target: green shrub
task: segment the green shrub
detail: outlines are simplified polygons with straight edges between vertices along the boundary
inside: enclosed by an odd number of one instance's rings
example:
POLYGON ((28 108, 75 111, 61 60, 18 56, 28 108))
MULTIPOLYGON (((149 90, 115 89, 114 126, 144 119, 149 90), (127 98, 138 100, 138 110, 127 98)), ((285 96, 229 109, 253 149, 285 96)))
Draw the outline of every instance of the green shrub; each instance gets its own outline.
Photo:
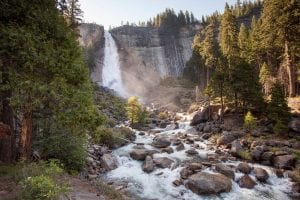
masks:
POLYGON ((244 151, 239 152, 239 157, 245 160, 251 160, 251 155, 249 151, 248 150, 244 150, 244 151))
POLYGON ((257 118, 254 117, 250 111, 248 111, 244 119, 244 123, 243 127, 247 130, 250 131, 256 128, 257 124, 257 118))
POLYGON ((158 115, 158 117, 159 119, 164 120, 168 118, 168 114, 165 112, 160 112, 158 115))
POLYGON ((29 177, 23 182, 24 189, 23 190, 22 198, 25 200, 56 200, 62 194, 67 192, 68 188, 65 186, 61 186, 55 183, 53 179, 51 177, 44 175, 39 175, 41 176, 29 177))

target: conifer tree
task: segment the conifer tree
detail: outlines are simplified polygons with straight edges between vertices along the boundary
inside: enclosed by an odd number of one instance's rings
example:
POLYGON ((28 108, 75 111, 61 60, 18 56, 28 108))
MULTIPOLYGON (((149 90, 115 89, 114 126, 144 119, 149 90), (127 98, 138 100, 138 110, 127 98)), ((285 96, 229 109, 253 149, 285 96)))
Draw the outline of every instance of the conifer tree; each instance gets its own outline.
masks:
POLYGON ((185 15, 186 23, 189 24, 191 24, 190 14, 187 10, 185 13, 185 15))
POLYGON ((287 104, 287 101, 284 94, 282 85, 279 83, 275 83, 272 89, 271 98, 271 100, 267 108, 268 114, 268 118, 272 120, 274 124, 274 131, 277 133, 282 133, 286 131, 287 131, 287 126, 291 118, 290 109, 287 104))
POLYGON ((259 77, 260 82, 263 87, 263 90, 264 94, 269 95, 272 85, 272 76, 271 71, 269 66, 264 62, 260 70, 259 77))
POLYGON ((240 57, 244 59, 248 60, 249 48, 249 43, 248 32, 244 24, 242 23, 240 27, 240 29, 238 37, 238 44, 240 51, 240 57))

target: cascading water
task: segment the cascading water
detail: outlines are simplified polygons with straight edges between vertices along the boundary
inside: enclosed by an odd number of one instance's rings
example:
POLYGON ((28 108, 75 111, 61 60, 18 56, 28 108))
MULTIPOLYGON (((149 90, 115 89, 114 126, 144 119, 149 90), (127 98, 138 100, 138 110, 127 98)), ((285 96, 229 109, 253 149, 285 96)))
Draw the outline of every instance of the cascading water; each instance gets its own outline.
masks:
MULTIPOLYGON (((133 199, 154 200, 158 200, 162 199, 167 200, 241 200, 275 200, 290 199, 287 193, 290 191, 291 183, 288 178, 278 178, 275 174, 271 167, 264 166, 257 164, 249 164, 253 167, 259 167, 263 168, 268 172, 269 176, 267 183, 262 183, 258 182, 254 189, 241 188, 236 182, 243 174, 238 172, 235 173, 235 181, 232 181, 232 190, 228 193, 223 193, 217 196, 201 196, 194 193, 183 185, 174 188, 172 181, 180 179, 180 172, 183 168, 181 164, 191 159, 185 152, 185 150, 180 151, 176 151, 174 146, 170 147, 175 151, 171 154, 165 153, 157 153, 153 155, 154 158, 161 157, 166 157, 175 161, 171 169, 167 168, 163 169, 157 168, 152 172, 148 174, 142 170, 142 162, 132 159, 129 154, 135 148, 136 144, 129 144, 116 150, 112 153, 117 157, 119 164, 118 168, 109 172, 104 176, 108 181, 112 181, 124 186, 129 193, 133 195, 133 199)), ((170 127, 163 129, 154 129, 160 133, 156 135, 162 135, 171 138, 177 135, 183 135, 187 134, 190 137, 197 137, 193 133, 188 131, 193 127, 189 127, 189 119, 185 120, 179 122, 179 129, 174 130, 170 127)), ((214 154, 215 150, 212 145, 207 141, 195 141, 194 145, 198 145, 200 147, 196 149, 201 159, 213 154, 214 154)), ((151 145, 155 134, 148 133, 139 135, 137 130, 137 134, 136 143, 144 144, 145 149, 158 150, 151 145)), ((241 162, 237 161, 228 161, 224 164, 235 166, 241 162)), ((208 168, 201 171, 212 173, 216 173, 212 168, 208 168)), ((193 145, 184 143, 185 149, 190 149, 193 145)), ((248 175, 255 181, 255 175, 252 173, 248 175)))
POLYGON ((102 73, 102 78, 103 86, 107 87, 116 91, 120 96, 125 97, 127 96, 127 93, 122 82, 121 70, 120 68, 119 57, 117 47, 115 42, 111 34, 107 31, 105 31, 105 38, 104 63, 102 73))

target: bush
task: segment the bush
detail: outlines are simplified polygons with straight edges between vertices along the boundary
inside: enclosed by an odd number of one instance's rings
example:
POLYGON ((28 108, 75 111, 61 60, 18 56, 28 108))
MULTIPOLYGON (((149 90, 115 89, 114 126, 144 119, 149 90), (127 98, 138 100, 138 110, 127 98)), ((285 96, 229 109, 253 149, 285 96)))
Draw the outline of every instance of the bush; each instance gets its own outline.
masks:
POLYGON ((23 182, 24 188, 22 196, 24 200, 53 200, 58 199, 58 197, 62 194, 67 192, 68 188, 64 186, 61 186, 55 183, 53 179, 51 177, 44 175, 39 175, 41 176, 29 177, 23 182))
POLYGON ((167 112, 161 112, 158 114, 158 118, 162 120, 164 120, 168 118, 168 116, 167 112))
POLYGON ((142 106, 139 101, 138 98, 139 97, 134 96, 129 98, 128 99, 126 108, 127 114, 127 116, 131 125, 135 127, 136 126, 143 125, 146 121, 147 116, 147 112, 146 110, 142 108, 142 106))
POLYGON ((249 151, 248 150, 244 150, 244 151, 239 152, 239 157, 245 160, 251 160, 251 155, 249 151))
POLYGON ((257 118, 254 117, 250 111, 249 110, 245 116, 244 120, 244 124, 243 126, 246 130, 250 131, 256 128, 257 124, 257 118))

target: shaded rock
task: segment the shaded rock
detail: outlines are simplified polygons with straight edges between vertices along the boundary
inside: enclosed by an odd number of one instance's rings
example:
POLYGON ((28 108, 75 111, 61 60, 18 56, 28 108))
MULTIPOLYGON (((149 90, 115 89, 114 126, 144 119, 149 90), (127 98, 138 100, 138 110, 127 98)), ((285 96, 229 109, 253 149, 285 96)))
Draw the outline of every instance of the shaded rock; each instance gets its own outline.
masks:
POLYGON ((292 192, 295 193, 300 193, 300 183, 294 183, 292 186, 292 192))
POLYGON ((219 163, 215 165, 216 171, 217 171, 222 174, 232 179, 236 178, 235 177, 234 171, 229 167, 223 164, 219 163))
POLYGON ((230 153, 234 156, 240 156, 241 152, 244 150, 240 140, 236 140, 234 141, 233 141, 231 146, 230 153))
POLYGON ((273 160, 273 164, 276 168, 285 169, 292 169, 294 167, 295 163, 295 156, 291 155, 284 155, 282 156, 276 156, 273 160))
POLYGON ((188 166, 189 169, 193 171, 199 170, 202 169, 202 164, 200 163, 190 163, 188 166))
POLYGON ((184 144, 182 143, 180 143, 176 148, 177 151, 180 151, 185 149, 184 144))
POLYGON ((274 172, 278 178, 283 178, 284 176, 283 170, 279 169, 274 169, 274 172))
POLYGON ((187 168, 183 168, 180 172, 180 175, 182 179, 186 179, 191 175, 193 174, 193 171, 187 168))
POLYGON ((140 136, 144 136, 145 134, 145 132, 140 132, 138 133, 140 136))
POLYGON ((133 150, 129 153, 131 158, 135 160, 139 160, 141 161, 145 160, 146 156, 149 155, 154 155, 152 154, 157 153, 159 152, 155 150, 141 149, 135 149, 133 150))
POLYGON ((289 128, 294 131, 298 133, 300 133, 300 118, 293 118, 289 124, 289 128))
POLYGON ((217 145, 227 145, 234 141, 236 139, 235 135, 228 133, 223 134, 221 137, 220 136, 217 140, 217 145))
POLYGON ((256 179, 261 182, 266 182, 269 177, 269 176, 266 170, 265 170, 261 168, 254 168, 254 171, 256 179))
POLYGON ((174 151, 172 147, 169 147, 161 149, 161 152, 165 152, 169 154, 173 153, 174 151))
POLYGON ((208 124, 204 126, 203 131, 204 133, 208 133, 211 132, 212 128, 211 125, 208 124))
POLYGON ((145 160, 142 166, 143 171, 144 171, 148 173, 152 172, 154 169, 154 164, 153 160, 151 156, 147 155, 145 160))
POLYGON ((266 152, 265 152, 261 155, 261 159, 264 161, 271 161, 273 157, 274 153, 270 151, 266 152))
POLYGON ((171 166, 174 161, 166 157, 161 157, 159 158, 154 158, 153 160, 157 167, 162 168, 171 168, 171 166))
POLYGON ((241 162, 243 163, 239 163, 239 166, 238 164, 237 169, 241 172, 245 174, 249 174, 251 172, 251 168, 249 164, 245 162, 241 162))
POLYGON ((191 176, 190 176, 185 186, 195 193, 199 194, 200 195, 205 195, 218 194, 224 192, 228 192, 231 190, 232 184, 231 180, 225 176, 220 174, 211 174, 204 172, 200 172, 191 176))
POLYGON ((195 115, 191 121, 190 125, 193 126, 197 125, 201 123, 203 123, 209 120, 210 116, 210 111, 209 107, 204 108, 202 111, 198 111, 195 115))
POLYGON ((195 155, 199 153, 193 148, 190 149, 185 152, 190 155, 195 155))
POLYGON ((170 146, 171 142, 170 141, 167 137, 159 136, 158 136, 154 138, 152 144, 152 146, 159 148, 164 148, 170 146))
POLYGON ((107 170, 109 171, 117 168, 118 166, 118 162, 116 158, 113 154, 105 154, 101 157, 101 161, 102 167, 103 167, 107 170))
POLYGON ((256 186, 257 184, 249 175, 245 175, 243 176, 242 176, 240 180, 239 179, 238 183, 241 188, 245 188, 250 189, 254 188, 255 184, 256 186))
POLYGON ((251 155, 252 159, 256 161, 260 161, 261 160, 261 156, 263 152, 256 147, 252 152, 251 150, 251 155))

